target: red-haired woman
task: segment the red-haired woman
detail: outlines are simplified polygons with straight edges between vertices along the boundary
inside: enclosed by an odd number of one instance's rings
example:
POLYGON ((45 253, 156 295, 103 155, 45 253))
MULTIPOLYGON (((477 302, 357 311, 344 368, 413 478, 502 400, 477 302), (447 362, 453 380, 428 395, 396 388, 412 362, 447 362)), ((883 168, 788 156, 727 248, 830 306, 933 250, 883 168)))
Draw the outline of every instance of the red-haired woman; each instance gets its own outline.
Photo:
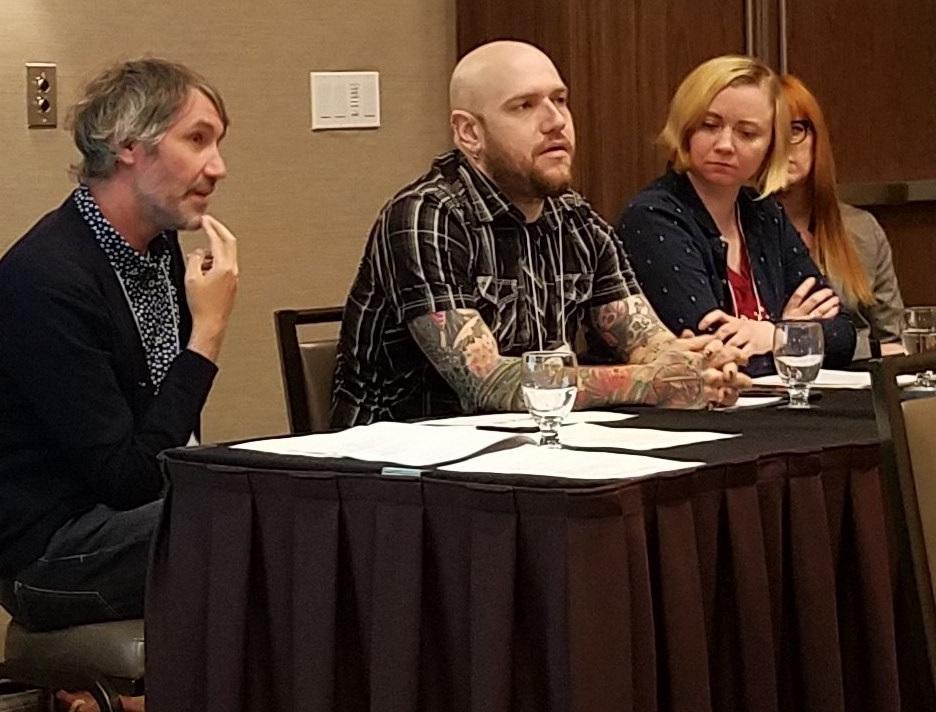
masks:
POLYGON ((791 145, 787 188, 778 195, 790 219, 808 247, 813 259, 827 277, 858 327, 858 337, 855 359, 869 357, 869 338, 881 341, 883 354, 901 352, 900 333, 903 304, 892 262, 891 250, 883 229, 870 213, 839 202, 836 189, 836 178, 829 132, 817 100, 799 79, 786 74, 781 80, 791 117, 791 145))

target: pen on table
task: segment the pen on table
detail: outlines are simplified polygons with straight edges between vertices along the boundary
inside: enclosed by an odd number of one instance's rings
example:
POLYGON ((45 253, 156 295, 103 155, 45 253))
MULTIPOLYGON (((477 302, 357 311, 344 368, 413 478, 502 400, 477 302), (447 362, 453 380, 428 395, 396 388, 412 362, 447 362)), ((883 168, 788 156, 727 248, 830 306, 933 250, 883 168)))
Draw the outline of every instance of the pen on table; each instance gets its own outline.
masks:
POLYGON ((762 397, 787 396, 787 391, 784 387, 757 386, 740 391, 740 396, 757 397, 762 397))
MULTIPOLYGON (((788 392, 786 388, 781 386, 774 387, 766 386, 762 386, 748 389, 740 392, 740 396, 745 397, 777 397, 788 398, 788 392)), ((822 395, 821 391, 812 388, 809 393, 809 400, 813 401, 821 399, 822 395)))

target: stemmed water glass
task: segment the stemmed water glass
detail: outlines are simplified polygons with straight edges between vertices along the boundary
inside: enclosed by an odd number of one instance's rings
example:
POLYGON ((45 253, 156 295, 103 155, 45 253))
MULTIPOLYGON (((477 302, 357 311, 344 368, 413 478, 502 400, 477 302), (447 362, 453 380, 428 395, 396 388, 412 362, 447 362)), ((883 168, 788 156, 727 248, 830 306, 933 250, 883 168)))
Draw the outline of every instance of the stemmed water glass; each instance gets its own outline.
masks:
POLYGON ((575 354, 568 351, 532 351, 523 353, 521 367, 521 382, 523 397, 529 411, 540 431, 540 447, 561 448, 557 430, 572 409, 577 393, 577 364, 575 354))
MULTIPOLYGON (((909 355, 920 353, 926 351, 936 350, 936 307, 917 306, 904 309, 902 321, 902 341, 904 348, 909 355)), ((907 390, 928 391, 936 390, 936 374, 932 371, 917 374, 916 379, 913 383, 907 386, 907 390)))
POLYGON ((824 356, 824 337, 822 327, 818 322, 799 320, 779 321, 775 326, 773 345, 773 356, 777 372, 789 392, 789 408, 809 408, 809 386, 818 376, 824 356))

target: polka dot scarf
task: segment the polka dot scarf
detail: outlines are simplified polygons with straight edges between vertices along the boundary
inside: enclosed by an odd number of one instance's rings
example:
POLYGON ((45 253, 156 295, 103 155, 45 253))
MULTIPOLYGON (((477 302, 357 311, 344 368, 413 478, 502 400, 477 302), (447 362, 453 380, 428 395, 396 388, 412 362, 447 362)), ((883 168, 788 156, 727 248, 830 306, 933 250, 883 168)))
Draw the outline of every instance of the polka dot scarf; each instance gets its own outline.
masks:
POLYGON ((122 287, 135 320, 146 355, 150 375, 156 392, 180 349, 178 300, 171 278, 171 255, 165 234, 161 233, 151 241, 147 253, 142 254, 133 249, 102 214, 88 187, 82 185, 72 194, 79 212, 90 227, 115 272, 122 287))

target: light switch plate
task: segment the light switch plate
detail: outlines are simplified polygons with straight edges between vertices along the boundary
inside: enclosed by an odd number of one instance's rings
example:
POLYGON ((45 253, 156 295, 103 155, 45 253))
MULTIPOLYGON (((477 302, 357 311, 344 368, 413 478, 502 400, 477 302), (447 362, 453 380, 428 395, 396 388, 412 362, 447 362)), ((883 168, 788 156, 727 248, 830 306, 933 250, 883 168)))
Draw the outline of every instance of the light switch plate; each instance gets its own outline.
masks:
POLYGON ((380 124, 379 72, 374 71, 367 72, 310 72, 312 119, 312 130, 378 128, 380 124))
POLYGON ((26 63, 26 85, 27 125, 31 128, 50 128, 57 126, 57 92, 56 65, 52 63, 26 63))

